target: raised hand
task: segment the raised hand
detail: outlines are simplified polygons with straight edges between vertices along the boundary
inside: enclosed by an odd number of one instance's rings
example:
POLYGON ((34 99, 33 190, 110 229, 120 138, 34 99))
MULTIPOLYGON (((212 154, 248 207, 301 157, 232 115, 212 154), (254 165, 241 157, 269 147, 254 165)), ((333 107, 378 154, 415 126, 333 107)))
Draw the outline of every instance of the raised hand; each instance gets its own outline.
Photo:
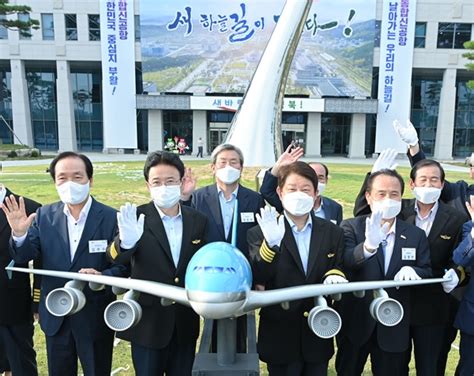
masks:
POLYGON ((474 221, 474 195, 471 195, 470 198, 470 202, 466 202, 466 207, 471 216, 471 220, 474 221))
POLYGON ((365 249, 370 252, 376 250, 381 242, 385 239, 388 233, 390 225, 389 223, 385 223, 382 227, 382 217, 383 213, 379 210, 378 212, 372 213, 370 217, 366 218, 365 238, 364 245, 365 249))
POLYGON ((119 231, 119 238, 121 242, 121 247, 128 249, 133 248, 140 239, 143 233, 144 229, 144 223, 145 215, 141 214, 137 220, 136 214, 137 206, 127 203, 119 208, 121 209, 117 214, 117 219, 119 231))
POLYGON ((260 214, 257 213, 256 216, 257 221, 261 229, 267 243, 270 247, 276 246, 280 246, 282 240, 284 236, 285 232, 284 216, 282 214, 278 219, 278 215, 274 207, 266 207, 260 209, 260 214))
POLYGON ((193 176, 192 170, 191 168, 187 168, 186 167, 184 176, 181 183, 182 189, 181 200, 185 201, 189 200, 192 194, 196 188, 197 182, 197 178, 193 176))
POLYGON ((393 149, 387 148, 389 149, 384 149, 380 154, 374 164, 372 168, 371 173, 375 173, 376 172, 384 169, 395 170, 398 166, 395 162, 398 152, 393 149))
POLYGON ((293 148, 294 144, 290 144, 287 148, 284 153, 282 153, 276 162, 271 171, 271 175, 277 176, 280 169, 280 168, 284 166, 292 163, 298 160, 302 157, 304 153, 304 148, 300 147, 293 148))
POLYGON ((418 136, 416 130, 410 120, 407 120, 406 124, 402 125, 398 120, 394 120, 393 122, 393 126, 400 139, 408 145, 406 146, 413 146, 417 145, 419 141, 418 136))
POLYGON ((4 203, 0 204, 5 213, 8 222, 12 230, 12 234, 15 236, 20 237, 26 234, 34 219, 37 214, 33 213, 27 216, 23 197, 19 198, 18 203, 14 196, 10 194, 10 196, 5 197, 4 203))

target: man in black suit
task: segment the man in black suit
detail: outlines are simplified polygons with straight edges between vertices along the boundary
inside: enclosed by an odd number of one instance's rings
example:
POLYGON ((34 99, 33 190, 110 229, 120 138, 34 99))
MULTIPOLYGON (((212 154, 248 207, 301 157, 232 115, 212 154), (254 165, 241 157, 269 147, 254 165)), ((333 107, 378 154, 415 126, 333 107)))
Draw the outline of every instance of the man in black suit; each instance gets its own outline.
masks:
MULTIPOLYGON (((366 198, 372 210, 372 216, 363 216, 343 221, 341 225, 344 231, 346 245, 344 259, 344 267, 351 281, 389 280, 409 280, 431 277, 429 248, 425 233, 415 226, 396 218, 400 211, 404 184, 400 175, 394 171, 386 169, 371 174, 367 182, 366 198)), ((404 362, 405 353, 409 346, 409 328, 411 311, 410 288, 388 289, 387 294, 401 303, 405 313, 400 323, 393 327, 387 327, 375 321, 368 312, 372 298, 371 293, 366 293, 363 298, 357 298, 350 294, 344 294, 341 304, 341 315, 344 323, 338 343, 338 353, 336 359, 336 368, 339 375, 361 375, 369 353, 371 356, 372 370, 375 375, 405 375, 404 362)))
MULTIPOLYGON (((315 162, 309 162, 310 167, 316 172, 318 179, 318 192, 314 207, 314 213, 317 217, 329 220, 338 225, 341 223, 343 217, 342 210, 342 206, 335 201, 323 195, 329 179, 329 172, 326 164, 315 162)), ((260 188, 260 192, 265 200, 271 205, 275 207, 277 211, 281 213, 283 209, 281 201, 277 195, 276 190, 278 183, 278 175, 281 167, 297 161, 303 154, 303 149, 300 147, 293 148, 291 144, 279 158, 271 170, 266 171, 262 184, 260 188)))
MULTIPOLYGON (((214 149, 211 155, 212 170, 215 177, 216 183, 199 189, 192 193, 191 202, 192 207, 204 214, 208 220, 208 225, 206 238, 208 242, 222 241, 230 243, 232 234, 232 225, 235 200, 238 200, 237 248, 248 258, 247 231, 256 225, 255 216, 264 205, 264 201, 260 194, 241 185, 240 180, 244 164, 243 154, 239 148, 229 144, 221 144, 214 149)), ((246 316, 242 316, 237 319, 237 351, 242 353, 246 351, 246 316)), ((216 331, 217 327, 215 324, 213 332, 213 349, 216 350, 216 331)), ((189 199, 187 196, 182 199, 189 199)))
MULTIPOLYGON (((248 232, 248 236, 254 280, 258 289, 269 290, 315 283, 342 283, 347 281, 341 269, 344 246, 343 232, 338 226, 315 216, 312 210, 317 196, 318 179, 313 169, 303 162, 299 161, 283 167, 279 176, 277 192, 283 202, 284 214, 277 218, 275 209, 261 209, 261 216, 257 217, 259 225, 248 232)), ((329 361, 334 352, 333 339, 321 339, 312 332, 308 325, 307 319, 309 311, 314 307, 314 299, 306 299, 289 303, 288 310, 279 305, 262 308, 260 314, 258 341, 258 351, 261 360, 267 363, 269 374, 273 376, 326 375, 329 361)))
MULTIPOLYGON (((36 354, 33 348, 33 335, 34 329, 33 324, 32 295, 29 275, 20 273, 13 273, 10 280, 4 268, 10 263, 11 259, 9 252, 9 242, 11 234, 11 230, 4 212, 0 209, 0 301, 3 307, 0 311, 0 346, 4 351, 2 355, 9 370, 18 375, 37 375, 36 354)), ((27 215, 31 215, 39 208, 40 204, 27 198, 23 198, 27 215)), ((5 197, 13 196, 16 200, 20 198, 1 184, 0 189, 0 202, 3 202, 5 197)), ((38 278, 34 278, 37 286, 38 278)), ((28 267, 25 263, 22 267, 28 267)))
MULTIPOLYGON (((20 197, 19 202, 12 196, 6 198, 3 207, 12 231, 10 242, 10 254, 16 263, 25 263, 33 259, 40 259, 44 269, 114 276, 122 276, 127 272, 125 267, 109 263, 106 256, 107 244, 113 240, 117 232, 117 211, 97 201, 90 195, 90 188, 93 183, 93 166, 90 160, 84 155, 73 152, 64 152, 53 158, 49 170, 61 201, 38 208, 37 213, 28 216, 25 209, 24 199, 20 197)), ((64 286, 67 280, 53 277, 43 277, 41 284, 41 299, 39 308, 40 324, 46 338, 49 376, 77 375, 78 357, 85 375, 96 376, 110 374, 111 370, 114 334, 106 325, 103 319, 104 308, 115 299, 115 296, 109 288, 94 292, 87 284, 82 290, 87 302, 80 311, 72 315, 58 316, 51 314, 45 304, 47 295, 53 290, 64 286)))
MULTIPOLYGON (((129 204, 122 206, 118 217, 119 235, 108 249, 109 256, 116 262, 131 266, 131 278, 149 280, 176 286, 184 287, 185 274, 188 263, 196 251, 205 244, 207 220, 204 215, 193 209, 179 204, 185 170, 183 163, 176 154, 165 152, 153 152, 147 158, 144 168, 144 174, 147 186, 153 201, 137 208, 129 204)), ((135 326, 117 336, 132 342, 132 357, 136 374, 142 376, 156 376, 166 374, 172 376, 190 375, 194 359, 196 341, 199 334, 199 317, 191 308, 176 304, 163 306, 160 299, 147 294, 140 294, 138 301, 143 310, 142 320, 135 326)))

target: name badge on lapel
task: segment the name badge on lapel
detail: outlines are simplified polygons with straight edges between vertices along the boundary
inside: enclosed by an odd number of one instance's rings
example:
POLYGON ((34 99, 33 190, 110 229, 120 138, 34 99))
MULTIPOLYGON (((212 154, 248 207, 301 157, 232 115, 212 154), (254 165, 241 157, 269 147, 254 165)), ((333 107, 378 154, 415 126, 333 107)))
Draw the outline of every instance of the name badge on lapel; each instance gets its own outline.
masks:
POLYGON ((241 215, 241 223, 254 223, 255 221, 254 217, 254 213, 252 212, 242 212, 241 215))
POLYGON ((89 253, 106 253, 107 243, 108 245, 107 240, 90 240, 89 243, 89 253))
POLYGON ((402 248, 402 260, 411 261, 417 260, 416 259, 416 248, 402 248))

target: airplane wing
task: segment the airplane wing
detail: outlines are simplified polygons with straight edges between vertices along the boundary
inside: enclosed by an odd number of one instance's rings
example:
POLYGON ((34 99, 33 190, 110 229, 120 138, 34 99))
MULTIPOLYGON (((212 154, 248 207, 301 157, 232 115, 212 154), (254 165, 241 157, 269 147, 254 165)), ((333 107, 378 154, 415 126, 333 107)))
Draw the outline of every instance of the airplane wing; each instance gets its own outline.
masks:
POLYGON ((184 288, 151 281, 118 277, 70 272, 66 272, 25 268, 11 267, 6 267, 6 271, 12 271, 28 273, 80 281, 89 282, 122 288, 128 290, 132 290, 163 298, 179 303, 183 305, 190 306, 186 293, 184 288))
POLYGON ((395 281, 391 280, 377 281, 353 282, 334 284, 316 284, 291 287, 265 291, 251 291, 248 296, 247 302, 243 308, 244 313, 252 311, 259 308, 275 304, 314 297, 344 293, 380 289, 439 283, 447 281, 449 279, 437 278, 426 279, 407 281, 395 281))

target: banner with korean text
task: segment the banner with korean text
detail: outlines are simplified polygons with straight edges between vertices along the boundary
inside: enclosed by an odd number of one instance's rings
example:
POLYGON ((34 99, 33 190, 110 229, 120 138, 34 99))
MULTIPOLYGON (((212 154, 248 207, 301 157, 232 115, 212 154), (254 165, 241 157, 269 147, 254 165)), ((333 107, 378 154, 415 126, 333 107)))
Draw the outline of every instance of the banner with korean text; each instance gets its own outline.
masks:
POLYGON ((102 78, 104 149, 126 148, 137 149, 136 103, 135 96, 135 52, 134 17, 134 0, 100 0, 100 21, 102 78))
POLYGON ((415 25, 416 0, 384 0, 381 26, 380 43, 380 55, 378 87, 378 109, 376 131, 375 153, 387 148, 393 148, 400 152, 406 152, 406 146, 398 137, 393 128, 392 123, 396 119, 404 123, 410 118, 411 86, 415 25))

